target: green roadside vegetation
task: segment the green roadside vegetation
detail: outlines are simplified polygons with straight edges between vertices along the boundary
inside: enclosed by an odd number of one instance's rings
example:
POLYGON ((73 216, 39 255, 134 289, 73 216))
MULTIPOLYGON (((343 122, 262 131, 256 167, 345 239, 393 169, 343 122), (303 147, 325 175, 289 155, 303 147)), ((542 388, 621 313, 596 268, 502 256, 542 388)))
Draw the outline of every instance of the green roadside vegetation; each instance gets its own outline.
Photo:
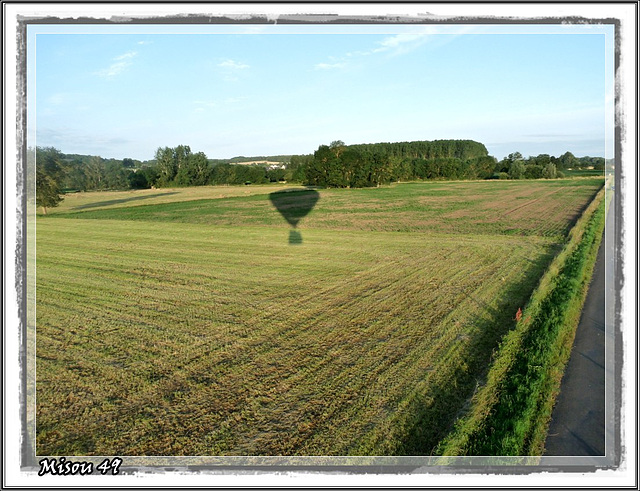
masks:
POLYGON ((605 204, 603 187, 570 231, 566 245, 549 266, 526 307, 518 314, 516 328, 506 335, 495 355, 484 386, 476 392, 463 417, 458 420, 453 431, 438 447, 437 453, 444 456, 477 455, 508 456, 541 455, 554 402, 558 392, 565 365, 569 358, 573 341, 604 229, 605 204))

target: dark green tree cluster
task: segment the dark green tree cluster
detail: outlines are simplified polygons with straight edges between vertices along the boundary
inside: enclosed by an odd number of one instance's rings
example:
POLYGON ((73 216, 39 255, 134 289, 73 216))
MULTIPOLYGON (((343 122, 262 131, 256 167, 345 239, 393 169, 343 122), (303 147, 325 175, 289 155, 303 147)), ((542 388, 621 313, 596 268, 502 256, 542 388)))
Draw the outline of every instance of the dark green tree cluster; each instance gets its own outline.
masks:
POLYGON ((158 148, 155 154, 155 172, 157 176, 153 184, 159 187, 176 186, 189 186, 204 185, 208 183, 211 175, 211 167, 204 152, 192 153, 190 147, 186 145, 180 145, 174 148, 166 147, 162 148, 158 148))
POLYGON ((562 176, 557 171, 557 159, 546 154, 542 154, 536 157, 523 158, 521 152, 515 152, 510 154, 498 163, 496 167, 497 176, 501 179, 538 179, 545 178, 550 179, 562 176))
POLYGON ((219 185, 254 184, 265 184, 271 182, 271 178, 278 180, 276 173, 270 172, 265 166, 255 165, 230 164, 220 164, 214 167, 210 184, 219 185))
POLYGON ((411 142, 346 145, 341 141, 335 141, 328 145, 321 145, 314 154, 313 159, 306 163, 306 180, 307 184, 334 187, 369 187, 400 180, 431 179, 484 179, 492 176, 496 165, 496 160, 488 154, 487 150, 483 144, 468 140, 440 140, 438 141, 421 141, 411 142))
POLYGON ((50 147, 48 148, 37 149, 35 161, 36 165, 36 204, 42 208, 44 214, 47 214, 47 209, 58 205, 63 200, 61 182, 64 175, 64 170, 62 164, 63 160, 62 155, 57 149, 50 147))
POLYGON ((601 157, 575 157, 571 152, 567 152, 559 157, 552 156, 547 154, 542 154, 535 156, 531 156, 525 159, 520 152, 515 152, 510 154, 499 162, 496 167, 496 172, 499 178, 506 179, 535 179, 564 177, 563 170, 574 169, 585 169, 604 170, 605 159, 601 157))
POLYGON ((403 159, 405 158, 424 159, 428 160, 439 158, 455 158, 464 161, 478 157, 487 156, 488 152, 485 146, 481 143, 470 140, 436 140, 434 141, 419 141, 388 143, 362 144, 350 145, 349 148, 360 149, 368 149, 375 154, 381 154, 403 159))
POLYGON ((306 169, 315 157, 311 154, 309 155, 295 155, 291 156, 289 161, 286 165, 285 176, 285 181, 292 182, 302 183, 306 182, 306 169))
MULTIPOLYGON (((284 169, 256 165, 224 164, 214 165, 203 152, 192 153, 189 146, 181 145, 174 148, 165 147, 157 149, 154 161, 142 162, 128 158, 122 160, 104 159, 98 156, 71 154, 64 154, 52 147, 39 147, 29 150, 28 155, 35 160, 36 171, 35 175, 36 203, 46 215, 47 209, 58 205, 63 199, 64 193, 79 191, 140 189, 155 187, 194 186, 212 184, 259 184, 272 182, 293 181, 302 182, 304 175, 304 165, 310 156, 291 156, 292 164, 284 169)), ((269 161, 278 161, 269 157, 269 161)))
POLYGON ((557 164, 559 169, 584 169, 593 167, 594 170, 604 170, 605 166, 605 159, 602 157, 592 157, 588 156, 580 157, 575 157, 571 152, 567 152, 558 158, 558 162, 557 164))
POLYGON ((55 148, 51 147, 38 147, 34 150, 30 148, 29 153, 35 153, 36 175, 36 204, 42 207, 43 213, 47 214, 47 208, 56 207, 62 200, 65 192, 116 189, 128 189, 138 187, 146 187, 146 180, 136 181, 139 177, 133 168, 137 163, 131 159, 118 160, 112 159, 106 160, 96 156, 78 155, 65 155, 55 148))
MULTIPOLYGON (((73 190, 78 191, 137 189, 147 187, 147 183, 143 174, 139 174, 139 168, 142 163, 129 158, 121 160, 113 159, 104 159, 98 156, 70 154, 62 154, 56 150, 60 156, 60 162, 63 169, 63 174, 59 185, 67 191, 73 190)), ((40 154, 51 149, 38 148, 35 153, 40 154)))

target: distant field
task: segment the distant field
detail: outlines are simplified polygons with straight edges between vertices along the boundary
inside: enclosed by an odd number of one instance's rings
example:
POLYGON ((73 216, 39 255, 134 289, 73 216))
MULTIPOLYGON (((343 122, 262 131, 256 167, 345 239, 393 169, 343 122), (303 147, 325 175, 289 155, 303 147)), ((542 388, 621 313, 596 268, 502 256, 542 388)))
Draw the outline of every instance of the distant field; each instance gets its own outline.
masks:
POLYGON ((561 171, 565 176, 570 177, 588 177, 599 176, 604 177, 604 170, 586 169, 566 169, 561 171))
MULTIPOLYGON (((302 244, 288 244, 289 225, 272 206, 268 196, 276 187, 217 187, 114 193, 80 193, 37 221, 37 455, 393 455, 428 454, 447 434, 455 416, 478 384, 501 337, 513 326, 515 311, 524 304, 574 220, 603 183, 601 179, 553 181, 420 183, 361 190, 320 190, 316 206, 298 225, 302 244)), ((304 203, 306 190, 292 195, 304 203)))
MULTIPOLYGON (((315 229, 381 231, 463 233, 486 235, 534 235, 549 236, 564 235, 572 221, 602 180, 597 178, 585 180, 444 182, 436 183, 410 183, 372 189, 336 189, 322 190, 318 202, 310 215, 301 222, 301 227, 315 229)), ((51 212, 64 217, 188 223, 206 225, 215 225, 273 227, 287 227, 287 223, 274 209, 269 199, 269 193, 280 190, 305 189, 300 186, 267 186, 227 187, 223 186, 166 190, 123 192, 120 199, 116 193, 106 193, 102 200, 97 193, 83 193, 51 212)))
POLYGON ((208 186, 181 188, 148 189, 124 191, 102 191, 80 192, 67 194, 59 206, 48 210, 48 214, 56 214, 108 208, 121 208, 139 205, 151 205, 181 201, 222 198, 260 194, 265 194, 282 189, 287 189, 286 185, 271 185, 231 186, 208 186))

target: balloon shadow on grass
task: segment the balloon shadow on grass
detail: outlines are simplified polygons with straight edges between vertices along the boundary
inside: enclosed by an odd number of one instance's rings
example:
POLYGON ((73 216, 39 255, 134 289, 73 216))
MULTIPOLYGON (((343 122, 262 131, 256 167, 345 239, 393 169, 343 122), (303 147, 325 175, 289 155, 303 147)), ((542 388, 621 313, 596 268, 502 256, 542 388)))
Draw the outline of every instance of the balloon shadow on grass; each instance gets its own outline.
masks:
POLYGON ((289 240, 289 244, 293 245, 302 243, 302 236, 299 231, 295 230, 300 220, 308 214, 314 207, 319 199, 319 193, 313 189, 303 188, 280 191, 270 193, 269 197, 272 204, 280 213, 283 217, 294 229, 290 231, 289 240))

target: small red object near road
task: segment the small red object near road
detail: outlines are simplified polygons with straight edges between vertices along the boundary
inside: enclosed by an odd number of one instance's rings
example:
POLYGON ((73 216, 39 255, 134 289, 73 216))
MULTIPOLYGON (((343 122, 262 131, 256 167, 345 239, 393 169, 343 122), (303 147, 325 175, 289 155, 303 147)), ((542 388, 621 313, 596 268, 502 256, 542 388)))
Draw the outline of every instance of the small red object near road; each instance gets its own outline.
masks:
POLYGON ((515 316, 515 320, 518 321, 520 321, 522 317, 522 312, 521 308, 519 308, 515 316))

